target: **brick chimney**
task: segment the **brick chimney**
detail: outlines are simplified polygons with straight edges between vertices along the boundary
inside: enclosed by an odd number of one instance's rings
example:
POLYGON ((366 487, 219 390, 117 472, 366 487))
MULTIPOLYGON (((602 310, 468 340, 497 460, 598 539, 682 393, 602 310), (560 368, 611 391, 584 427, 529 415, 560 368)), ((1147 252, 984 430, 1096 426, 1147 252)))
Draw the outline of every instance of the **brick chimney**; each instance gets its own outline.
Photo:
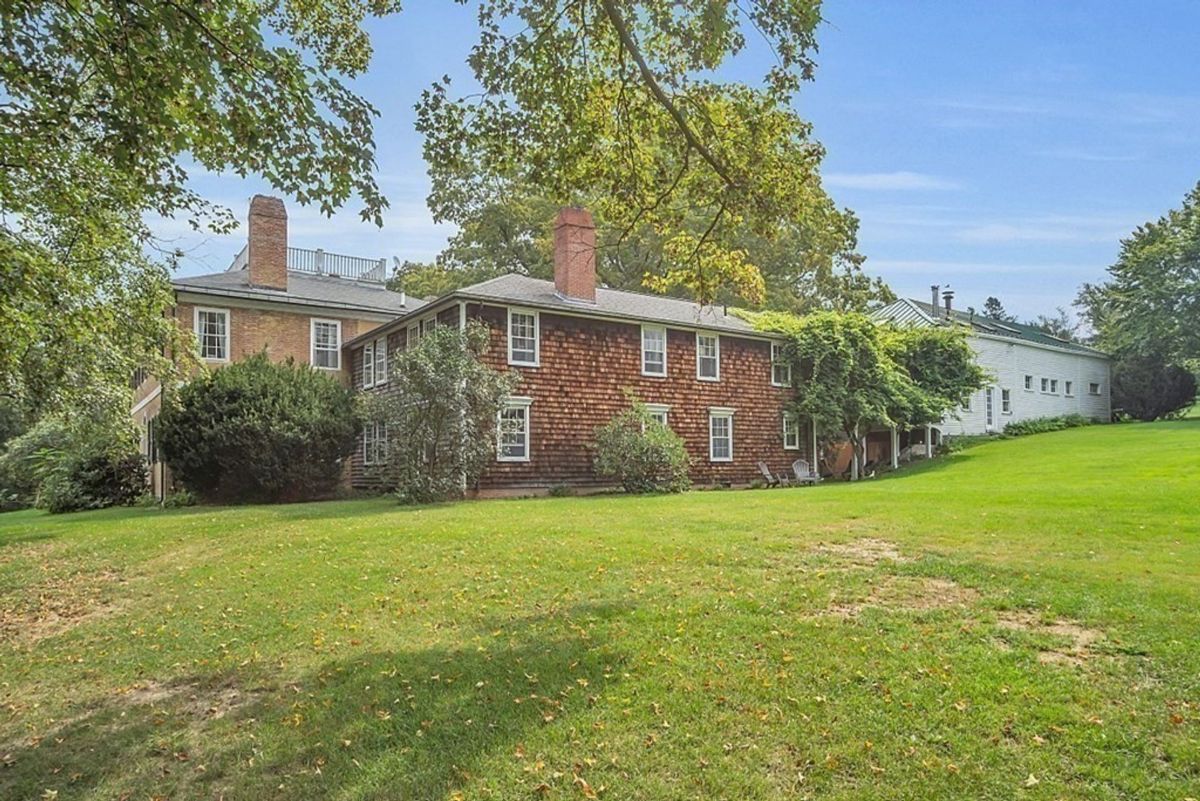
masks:
POLYGON ((253 286, 282 290, 287 290, 287 215, 282 199, 261 195, 256 195, 251 199, 248 218, 248 259, 249 281, 253 286))
POLYGON ((554 229, 554 276, 557 293, 565 299, 588 303, 596 303, 596 292, 595 250, 596 246, 595 228, 591 214, 586 209, 575 207, 565 207, 559 210, 554 229))

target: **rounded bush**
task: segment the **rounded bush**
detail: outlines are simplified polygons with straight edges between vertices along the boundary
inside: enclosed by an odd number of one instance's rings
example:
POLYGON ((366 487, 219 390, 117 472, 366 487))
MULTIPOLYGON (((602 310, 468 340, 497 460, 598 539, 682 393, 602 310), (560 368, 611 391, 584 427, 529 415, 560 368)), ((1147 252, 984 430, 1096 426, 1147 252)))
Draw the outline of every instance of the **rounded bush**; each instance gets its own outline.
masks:
POLYGON ((169 397, 159 418, 159 448, 175 479, 207 502, 285 502, 323 498, 333 494, 342 476, 344 460, 354 451, 360 426, 351 390, 338 381, 310 367, 292 362, 272 363, 263 353, 196 377, 169 397))
POLYGON ((644 405, 635 402, 632 407, 618 414, 607 424, 597 430, 596 439, 597 450, 596 469, 598 475, 613 480, 629 493, 680 492, 690 488, 689 470, 690 462, 683 440, 669 428, 650 416, 644 405))

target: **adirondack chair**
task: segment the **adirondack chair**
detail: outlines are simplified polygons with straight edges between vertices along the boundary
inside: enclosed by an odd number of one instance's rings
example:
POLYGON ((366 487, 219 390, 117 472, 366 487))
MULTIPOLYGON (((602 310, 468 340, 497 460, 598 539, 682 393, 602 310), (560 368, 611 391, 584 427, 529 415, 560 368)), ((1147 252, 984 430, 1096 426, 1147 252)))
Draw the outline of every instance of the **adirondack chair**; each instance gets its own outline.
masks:
POLYGON ((814 484, 820 481, 820 477, 818 473, 812 469, 807 461, 803 459, 799 459, 793 462, 792 468, 797 482, 801 484, 814 484))
POLYGON ((766 483, 767 487, 776 487, 780 485, 780 479, 773 474, 764 461, 757 462, 757 466, 766 483))

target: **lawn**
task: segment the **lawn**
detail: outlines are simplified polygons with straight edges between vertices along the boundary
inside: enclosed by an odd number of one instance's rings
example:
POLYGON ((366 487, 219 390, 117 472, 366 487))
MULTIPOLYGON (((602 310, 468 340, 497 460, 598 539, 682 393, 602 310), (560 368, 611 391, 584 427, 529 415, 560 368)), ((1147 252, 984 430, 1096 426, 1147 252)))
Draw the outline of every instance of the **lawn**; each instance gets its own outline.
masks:
POLYGON ((345 799, 769 799, 1181 799, 1200 796, 1200 418, 1160 424, 1095 427, 990 443, 874 481, 803 489, 697 492, 680 496, 529 499, 403 510, 386 499, 278 507, 121 510, 56 517, 21 512, 0 517, 0 798, 345 799))

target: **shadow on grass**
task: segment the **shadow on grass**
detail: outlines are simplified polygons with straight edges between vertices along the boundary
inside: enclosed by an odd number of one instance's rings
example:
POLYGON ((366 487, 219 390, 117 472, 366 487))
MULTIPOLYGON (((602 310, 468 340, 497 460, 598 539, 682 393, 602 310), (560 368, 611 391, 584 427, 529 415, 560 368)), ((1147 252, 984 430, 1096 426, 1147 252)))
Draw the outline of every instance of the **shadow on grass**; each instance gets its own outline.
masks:
MULTIPOLYGON (((513 638, 501 634, 485 647, 435 648, 411 651, 373 650, 333 659, 291 680, 272 680, 261 686, 240 675, 201 675, 115 694, 35 739, 0 744, 0 798, 39 798, 54 790, 59 801, 84 797, 442 799, 482 774, 485 761, 495 756, 519 776, 523 765, 513 758, 520 743, 536 729, 581 727, 591 700, 620 675, 623 657, 593 639, 572 635, 538 636, 536 621, 506 622, 513 638)), ((573 614, 605 616, 621 612, 606 607, 573 614)))

